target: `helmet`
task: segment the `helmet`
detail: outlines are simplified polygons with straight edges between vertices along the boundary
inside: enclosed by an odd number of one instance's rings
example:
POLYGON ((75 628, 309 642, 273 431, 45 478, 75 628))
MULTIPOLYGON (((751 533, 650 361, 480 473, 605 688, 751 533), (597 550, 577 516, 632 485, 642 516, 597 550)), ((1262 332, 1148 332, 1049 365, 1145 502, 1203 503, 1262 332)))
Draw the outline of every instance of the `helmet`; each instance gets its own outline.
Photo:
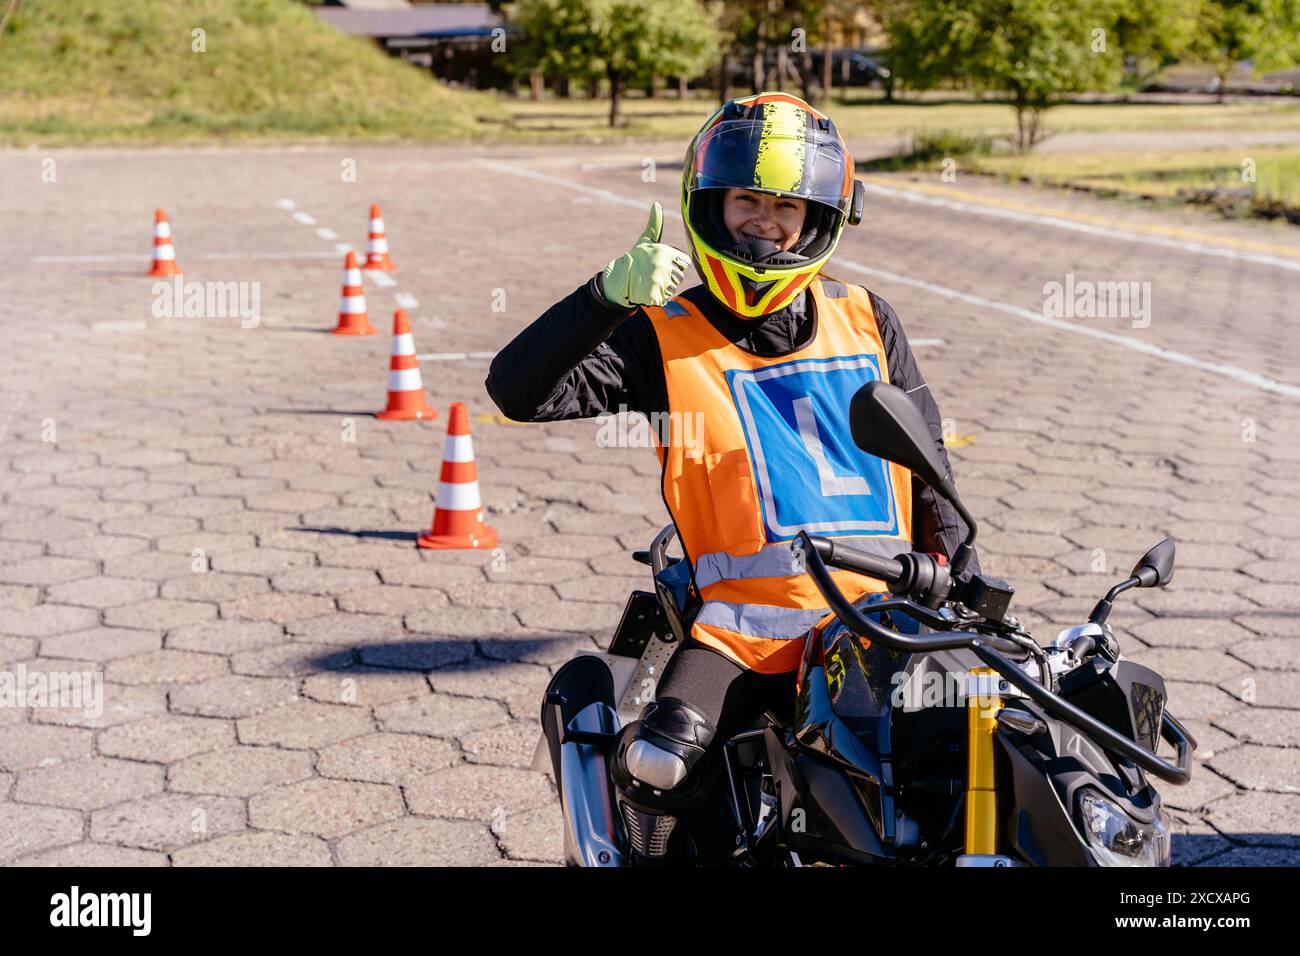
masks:
POLYGON ((729 101, 711 116, 689 144, 683 166, 682 213, 694 265, 713 295, 739 316, 755 318, 777 311, 802 293, 833 253, 846 222, 856 224, 861 218, 865 190, 854 178, 854 162, 832 121, 798 97, 780 92, 766 92, 729 101), (737 244, 723 222, 723 199, 729 186, 807 200, 803 231, 791 249, 784 251, 769 240, 746 239, 737 244))

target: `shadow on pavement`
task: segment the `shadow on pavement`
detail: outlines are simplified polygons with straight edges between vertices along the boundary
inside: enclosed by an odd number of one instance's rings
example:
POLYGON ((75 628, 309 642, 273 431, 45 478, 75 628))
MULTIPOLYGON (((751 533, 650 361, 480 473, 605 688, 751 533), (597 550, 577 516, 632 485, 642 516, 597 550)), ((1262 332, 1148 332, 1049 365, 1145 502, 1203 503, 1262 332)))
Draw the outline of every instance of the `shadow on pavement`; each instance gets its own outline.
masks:
MULTIPOLYGON (((296 527, 289 529, 298 532, 304 532, 350 536, 365 539, 415 541, 419 533, 411 531, 381 530, 353 530, 334 527, 296 527)), ((360 413, 336 413, 340 414, 362 414, 360 413)))

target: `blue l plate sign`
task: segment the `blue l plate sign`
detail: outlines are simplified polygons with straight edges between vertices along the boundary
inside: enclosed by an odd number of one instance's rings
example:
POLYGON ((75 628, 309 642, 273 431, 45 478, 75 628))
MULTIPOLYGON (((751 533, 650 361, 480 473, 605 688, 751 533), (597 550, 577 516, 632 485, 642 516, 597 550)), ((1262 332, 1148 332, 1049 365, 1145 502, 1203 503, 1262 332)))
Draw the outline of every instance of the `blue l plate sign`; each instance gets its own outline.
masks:
POLYGON ((755 370, 730 370, 726 376, 742 424, 759 492, 768 542, 792 539, 801 530, 820 535, 896 535, 900 533, 887 462, 861 451, 852 440, 848 415, 851 398, 867 382, 881 379, 878 360, 874 355, 796 360, 755 370))

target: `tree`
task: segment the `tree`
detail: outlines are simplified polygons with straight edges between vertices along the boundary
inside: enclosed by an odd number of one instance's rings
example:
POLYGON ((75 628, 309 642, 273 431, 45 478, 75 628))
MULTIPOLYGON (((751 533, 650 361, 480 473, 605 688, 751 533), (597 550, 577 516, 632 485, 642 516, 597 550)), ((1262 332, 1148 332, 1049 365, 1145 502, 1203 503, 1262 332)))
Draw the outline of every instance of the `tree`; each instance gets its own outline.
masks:
POLYGON ((540 69, 549 76, 589 84, 602 77, 608 81, 611 101, 609 125, 619 125, 622 93, 632 83, 649 83, 654 76, 697 75, 712 67, 718 56, 717 8, 707 8, 695 0, 657 0, 652 5, 625 0, 523 0, 508 7, 510 20, 524 35, 514 47, 514 68, 525 73, 540 69))
POLYGON ((1223 98, 1227 81, 1234 65, 1245 60, 1251 61, 1255 72, 1265 72, 1288 67, 1300 62, 1300 0, 1204 0, 1195 51, 1214 68, 1218 81, 1219 100, 1223 98))
POLYGON ((1137 89, 1142 89, 1163 67, 1180 60, 1193 49, 1202 30, 1201 24, 1207 0, 1131 0, 1117 8, 1114 32, 1124 56, 1125 75, 1137 89))
POLYGON ((0 12, 0 35, 2 35, 9 21, 20 5, 21 0, 8 0, 2 12, 0 12))
POLYGON ((600 78, 599 64, 594 61, 595 41, 589 0, 521 0, 504 8, 509 22, 518 30, 519 37, 508 46, 512 65, 517 75, 529 78, 533 83, 536 96, 538 79, 543 76, 591 85, 600 78))
POLYGON ((718 59, 717 11, 708 9, 694 0, 659 0, 649 4, 635 0, 587 0, 591 7, 595 59, 602 65, 611 95, 610 126, 618 126, 622 91, 629 82, 649 82, 655 75, 696 75, 710 68, 718 59))
POLYGON ((1006 97, 1016 112, 1017 129, 1016 147, 1024 153, 1044 137, 1043 114, 1071 92, 1112 88, 1122 76, 1122 55, 1114 32, 1116 0, 914 0, 908 3, 894 0, 888 6, 887 28, 891 44, 890 66, 915 89, 928 89, 945 82, 1006 97))

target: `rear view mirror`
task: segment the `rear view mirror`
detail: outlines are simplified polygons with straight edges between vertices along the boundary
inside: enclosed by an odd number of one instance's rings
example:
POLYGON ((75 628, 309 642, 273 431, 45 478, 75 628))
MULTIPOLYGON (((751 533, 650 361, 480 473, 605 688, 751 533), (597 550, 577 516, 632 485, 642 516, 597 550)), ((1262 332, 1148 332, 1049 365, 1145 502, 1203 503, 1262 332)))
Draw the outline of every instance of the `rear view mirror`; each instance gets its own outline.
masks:
POLYGON ((926 423, 918 409, 901 389, 880 381, 866 383, 854 396, 850 406, 850 423, 852 436, 858 447, 868 454, 903 465, 950 500, 954 497, 952 486, 926 423))
POLYGON ((866 384, 854 395, 850 405, 850 427, 855 444, 867 454, 902 465, 951 503, 968 526, 968 535, 952 557, 952 572, 960 575, 969 563, 977 530, 976 522, 957 497, 955 485, 948 473, 929 428, 922 415, 905 392, 890 384, 874 381, 866 384))
POLYGON ((1132 572, 1132 577, 1138 578, 1139 582, 1137 586, 1147 588, 1165 586, 1171 581, 1174 569, 1175 543, 1173 539, 1167 537, 1149 550, 1137 563, 1132 572))

